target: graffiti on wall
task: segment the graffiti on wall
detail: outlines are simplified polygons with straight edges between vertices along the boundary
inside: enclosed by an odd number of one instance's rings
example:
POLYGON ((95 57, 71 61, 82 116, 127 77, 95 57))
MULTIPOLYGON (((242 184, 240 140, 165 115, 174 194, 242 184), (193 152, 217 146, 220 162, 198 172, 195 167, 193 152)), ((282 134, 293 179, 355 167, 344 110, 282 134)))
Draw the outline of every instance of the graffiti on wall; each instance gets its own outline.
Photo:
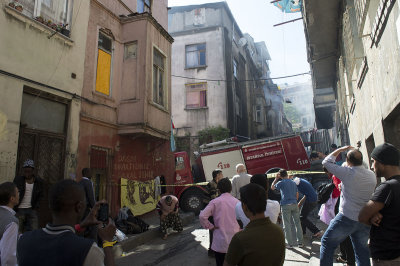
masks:
POLYGON ((121 206, 125 206, 129 207, 134 215, 140 215, 146 213, 155 209, 158 199, 155 198, 155 181, 153 180, 141 182, 134 180, 129 180, 121 177, 121 206))
POLYGON ((7 132, 8 134, 7 127, 7 120, 8 120, 6 115, 1 111, 0 112, 0 141, 3 141, 7 139, 7 132))
POLYGON ((136 155, 119 155, 114 167, 119 176, 123 176, 124 178, 145 181, 154 178, 154 174, 152 162, 146 162, 138 161, 136 155))

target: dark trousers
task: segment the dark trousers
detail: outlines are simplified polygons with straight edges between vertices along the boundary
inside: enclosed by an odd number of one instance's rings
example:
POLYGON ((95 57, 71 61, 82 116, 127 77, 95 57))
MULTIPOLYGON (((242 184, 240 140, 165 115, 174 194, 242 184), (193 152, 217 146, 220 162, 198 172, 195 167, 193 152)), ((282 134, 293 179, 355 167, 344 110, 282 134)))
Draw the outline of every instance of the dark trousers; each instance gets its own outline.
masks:
POLYGON ((216 265, 219 266, 223 266, 226 253, 221 253, 214 251, 216 261, 216 265))
POLYGON ((19 221, 19 231, 22 233, 27 231, 31 231, 37 229, 38 229, 38 217, 36 211, 31 208, 19 208, 17 211, 16 215, 19 221))
POLYGON ((303 205, 303 206, 301 210, 300 217, 303 234, 305 234, 307 228, 314 234, 318 233, 320 230, 316 227, 314 223, 311 222, 308 218, 309 214, 316 208, 317 204, 317 202, 309 202, 306 200, 303 205))
MULTIPOLYGON (((213 231, 211 230, 209 230, 209 249, 211 249, 213 238, 213 231)), ((212 216, 207 219, 211 222, 210 223, 214 224, 214 221, 212 216)))
MULTIPOLYGON (((344 241, 340 243, 340 253, 341 253, 340 257, 345 260, 349 266, 354 266, 355 264, 355 258, 354 251, 350 237, 347 237, 344 241)), ((336 215, 339 211, 340 199, 339 199, 336 204, 335 207, 335 213, 336 215)))
POLYGON ((350 237, 347 237, 341 244, 340 242, 340 247, 341 257, 346 260, 348 265, 351 266, 355 266, 355 257, 352 243, 350 237))

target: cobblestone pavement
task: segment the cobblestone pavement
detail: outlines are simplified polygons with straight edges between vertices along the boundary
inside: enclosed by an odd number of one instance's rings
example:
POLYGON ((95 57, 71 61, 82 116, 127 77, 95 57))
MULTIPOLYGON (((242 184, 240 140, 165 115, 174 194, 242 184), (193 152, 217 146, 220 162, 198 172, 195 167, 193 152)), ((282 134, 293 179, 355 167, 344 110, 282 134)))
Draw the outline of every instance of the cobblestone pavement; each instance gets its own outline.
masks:
MULTIPOLYGON (((208 230, 202 229, 197 218, 191 225, 184 227, 184 231, 180 233, 172 233, 167 240, 162 240, 160 234, 160 238, 154 239, 148 243, 140 246, 128 253, 123 254, 124 256, 117 258, 116 263, 119 266, 137 265, 150 266, 156 265, 175 266, 183 265, 198 266, 215 265, 215 259, 208 257, 207 253, 209 240, 208 230)), ((284 266, 288 266, 319 265, 318 253, 319 249, 319 241, 311 241, 310 237, 305 237, 305 246, 302 248, 296 248, 291 250, 286 249, 285 263, 284 266)), ((334 265, 343 265, 335 263, 334 265)))

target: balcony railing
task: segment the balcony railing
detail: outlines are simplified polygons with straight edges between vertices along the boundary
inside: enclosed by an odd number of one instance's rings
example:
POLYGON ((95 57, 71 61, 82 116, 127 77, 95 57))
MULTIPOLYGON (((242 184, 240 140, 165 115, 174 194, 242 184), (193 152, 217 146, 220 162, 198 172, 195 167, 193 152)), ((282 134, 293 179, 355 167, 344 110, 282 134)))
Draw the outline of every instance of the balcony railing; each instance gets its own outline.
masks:
POLYGON ((369 6, 370 0, 358 0, 356 1, 355 2, 355 6, 357 21, 358 28, 358 32, 360 37, 363 35, 363 31, 369 6))
POLYGON ((380 0, 373 26, 371 36, 371 48, 374 44, 377 46, 383 33, 392 8, 393 8, 394 4, 397 1, 393 0, 380 0))

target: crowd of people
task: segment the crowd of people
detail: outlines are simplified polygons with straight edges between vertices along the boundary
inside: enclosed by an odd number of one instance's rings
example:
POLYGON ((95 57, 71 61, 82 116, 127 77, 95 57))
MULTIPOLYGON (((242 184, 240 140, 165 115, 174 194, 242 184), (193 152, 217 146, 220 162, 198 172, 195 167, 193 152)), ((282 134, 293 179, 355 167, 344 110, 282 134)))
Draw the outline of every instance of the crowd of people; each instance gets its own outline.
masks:
MULTIPOLYGON (((217 191, 220 195, 212 200, 199 216, 202 226, 212 231, 214 237, 211 241, 209 251, 214 252, 216 265, 282 265, 285 257, 285 249, 303 248, 303 236, 308 228, 314 238, 321 238, 320 257, 320 265, 324 266, 333 265, 335 249, 340 245, 341 253, 336 260, 345 264, 362 266, 375 265, 400 265, 400 214, 399 210, 400 200, 400 160, 399 150, 390 144, 386 143, 376 147, 371 154, 373 171, 367 168, 359 149, 348 146, 338 148, 334 146, 330 155, 314 152, 310 155, 313 169, 323 175, 322 169, 331 177, 333 186, 327 201, 322 206, 319 214, 328 227, 325 232, 318 228, 309 217, 318 206, 318 192, 308 180, 288 174, 285 169, 279 170, 270 188, 279 191, 281 196, 280 202, 268 199, 269 184, 266 174, 256 174, 252 176, 246 173, 245 165, 240 164, 236 167, 238 175, 234 176, 231 183, 228 178, 213 179, 213 187, 217 186, 217 191), (282 216, 284 235, 277 223, 279 214, 282 216), (387 180, 377 186, 377 182, 382 176, 387 180), (346 159, 342 161, 342 153, 346 159)), ((222 173, 218 168, 215 172, 222 173)))
MULTIPOLYGON (((333 265, 335 250, 340 245, 341 255, 335 260, 351 265, 367 266, 371 265, 400 265, 400 154, 398 149, 391 144, 385 143, 376 147, 371 154, 373 171, 366 167, 363 156, 359 149, 348 146, 337 148, 327 155, 315 152, 310 155, 311 165, 314 169, 324 169, 332 180, 332 190, 319 211, 320 219, 328 225, 326 231, 321 230, 310 217, 317 207, 320 198, 312 184, 305 179, 294 176, 284 169, 280 169, 270 187, 266 173, 249 175, 243 163, 236 166, 237 175, 231 179, 224 177, 221 168, 212 172, 212 179, 207 186, 210 198, 208 205, 199 213, 199 220, 202 226, 210 232, 209 256, 215 256, 216 266, 243 265, 283 265, 286 249, 302 248, 307 228, 315 238, 321 238, 320 265, 324 266, 333 265), (270 198, 269 189, 280 192, 280 202, 270 198), (345 154, 345 162, 341 162, 341 154, 345 154), (376 182, 382 178, 386 179, 382 182, 376 182), (283 231, 279 223, 282 219, 283 231)), ((38 209, 43 196, 43 180, 34 175, 35 164, 31 159, 23 164, 23 175, 16 177, 13 182, 0 183, 0 265, 114 265, 113 250, 116 228, 112 220, 99 221, 98 214, 102 202, 95 202, 90 168, 83 169, 81 177, 74 180, 62 180, 53 185, 49 191, 49 203, 52 219, 44 228, 38 229, 38 209)), ((179 211, 179 201, 174 195, 164 195, 157 204, 162 238, 167 240, 169 227, 180 233, 183 229, 179 211)))

